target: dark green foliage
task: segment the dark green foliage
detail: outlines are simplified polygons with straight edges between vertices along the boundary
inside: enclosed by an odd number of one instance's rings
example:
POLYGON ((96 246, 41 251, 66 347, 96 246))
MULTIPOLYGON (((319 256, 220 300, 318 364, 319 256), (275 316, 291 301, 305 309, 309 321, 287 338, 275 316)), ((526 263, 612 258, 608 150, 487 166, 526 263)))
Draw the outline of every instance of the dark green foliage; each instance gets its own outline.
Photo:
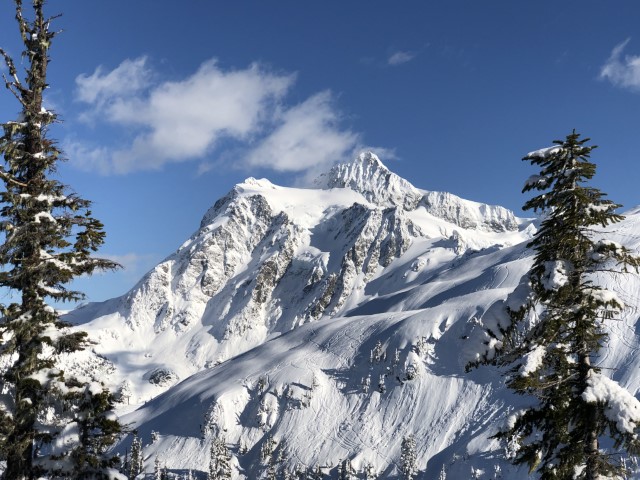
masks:
POLYGON ((131 450, 128 468, 128 479, 133 480, 143 471, 143 460, 142 441, 135 430, 133 433, 133 438, 131 446, 131 450))
POLYGON ((72 193, 53 176, 63 156, 55 141, 48 138, 49 127, 58 120, 56 114, 43 108, 43 93, 47 87, 48 51, 56 33, 50 30, 51 19, 43 15, 44 0, 33 0, 34 19, 30 21, 23 17, 22 0, 15 0, 16 19, 24 46, 21 63, 27 73, 21 78, 13 60, 4 50, 0 51, 9 72, 4 78, 6 87, 18 100, 21 110, 20 119, 1 124, 0 151, 4 164, 0 169, 0 179, 4 184, 4 191, 0 192, 0 265, 0 287, 12 290, 21 300, 0 307, 0 356, 4 357, 6 368, 0 372, 3 392, 8 400, 0 408, 0 458, 8 462, 2 478, 32 478, 45 473, 51 478, 69 473, 69 468, 73 468, 75 478, 102 478, 103 470, 114 461, 103 458, 104 450, 112 444, 121 427, 108 413, 111 408, 111 396, 101 389, 67 377, 57 367, 58 354, 77 351, 85 347, 86 333, 70 331, 46 301, 69 301, 83 299, 83 293, 67 289, 68 283, 78 276, 98 270, 118 267, 114 262, 91 257, 105 239, 102 224, 91 216, 90 202, 72 193), (55 438, 63 432, 86 443, 63 451, 53 445, 55 438))
POLYGON ((601 381, 600 370, 591 363, 608 337, 602 323, 624 307, 614 294, 592 283, 595 272, 623 272, 629 267, 637 269, 639 262, 626 248, 605 239, 596 240, 595 226, 605 227, 624 218, 615 212, 620 206, 606 199, 599 190, 584 184, 595 175, 595 165, 589 161, 590 152, 596 147, 585 145, 589 141, 573 131, 564 141, 555 141, 556 147, 532 153, 523 159, 541 168, 540 174, 530 178, 523 191, 538 190, 545 192, 528 201, 523 208, 544 214, 540 228, 529 245, 536 253, 529 279, 532 292, 531 303, 512 313, 512 325, 507 334, 507 359, 522 358, 512 369, 507 385, 518 393, 535 397, 537 404, 514 417, 509 429, 497 435, 515 442, 519 447, 515 454, 514 463, 528 465, 531 472, 537 471, 542 479, 593 479, 622 472, 619 448, 636 455, 640 450, 640 444, 633 432, 621 431, 605 414, 606 400, 593 401, 588 392, 594 383, 601 381), (610 438, 607 444, 615 444, 615 449, 604 449, 599 440, 604 437, 610 438))
POLYGON ((119 457, 109 457, 105 455, 110 446, 114 444, 122 432, 122 427, 112 411, 114 402, 113 396, 106 388, 99 391, 91 391, 92 385, 79 385, 79 391, 75 397, 77 404, 77 422, 79 426, 80 439, 79 444, 71 454, 74 465, 74 473, 73 478, 80 479, 84 478, 89 479, 100 478, 101 473, 108 468, 116 469, 119 465, 119 457))

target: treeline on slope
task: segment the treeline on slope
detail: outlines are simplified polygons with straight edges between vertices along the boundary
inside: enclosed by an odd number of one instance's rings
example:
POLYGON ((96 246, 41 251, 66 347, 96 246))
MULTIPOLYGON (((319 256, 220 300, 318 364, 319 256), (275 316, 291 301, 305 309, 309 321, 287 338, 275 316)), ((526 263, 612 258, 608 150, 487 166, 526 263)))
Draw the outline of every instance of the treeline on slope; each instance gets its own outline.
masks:
MULTIPOLYGON (((264 478, 268 480, 319 480, 336 475, 339 480, 375 480, 383 478, 372 464, 367 464, 360 470, 355 469, 348 458, 335 465, 319 465, 307 466, 299 464, 290 465, 285 443, 276 441, 271 435, 267 435, 260 447, 260 463, 255 470, 249 474, 249 478, 264 478)), ((233 454, 223 433, 219 433, 212 436, 209 449, 209 468, 206 474, 207 480, 231 480, 234 471, 233 454)), ((415 437, 411 435, 403 437, 401 452, 399 460, 400 478, 404 480, 416 480, 418 473, 415 437)), ((147 477, 143 465, 144 453, 140 437, 134 431, 130 452, 126 456, 122 471, 129 480, 147 477)), ((189 468, 182 472, 170 471, 161 457, 156 455, 154 462, 153 480, 194 480, 199 473, 189 468)), ((237 455, 245 455, 249 452, 242 443, 234 448, 237 455)), ((158 440, 159 434, 152 430, 151 437, 152 444, 158 440)), ((444 465, 438 480, 446 480, 446 471, 444 465)))

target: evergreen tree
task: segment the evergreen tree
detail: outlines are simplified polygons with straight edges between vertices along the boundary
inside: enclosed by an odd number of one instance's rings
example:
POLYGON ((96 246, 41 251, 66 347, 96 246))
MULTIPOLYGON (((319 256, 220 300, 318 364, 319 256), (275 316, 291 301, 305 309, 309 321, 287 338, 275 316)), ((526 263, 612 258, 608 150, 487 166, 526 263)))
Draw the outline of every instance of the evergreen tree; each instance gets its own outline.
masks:
POLYGON ((531 289, 530 301, 519 310, 511 312, 512 322, 506 333, 506 361, 520 358, 512 368, 508 386, 518 393, 536 397, 537 404, 514 417, 509 429, 496 435, 518 444, 514 460, 516 464, 527 464, 532 472, 536 469, 542 479, 586 479, 609 478, 622 473, 620 449, 634 454, 640 452, 640 441, 636 438, 639 415, 624 408, 625 404, 640 408, 640 403, 616 383, 600 374, 600 370, 592 362, 608 337, 602 323, 624 307, 617 295, 592 283, 596 272, 625 272, 629 266, 637 269, 639 262, 627 249, 595 232, 594 227, 604 227, 623 219, 615 210, 621 206, 605 199, 602 192, 584 184, 594 176, 596 167, 589 159, 593 147, 575 131, 563 141, 555 141, 556 146, 529 154, 524 159, 541 168, 540 173, 530 178, 523 191, 538 190, 544 192, 526 202, 524 208, 545 214, 539 230, 529 245, 536 252, 529 278, 531 289), (611 413, 613 408, 619 410, 617 419, 611 413), (610 437, 603 445, 600 441, 604 437, 610 437))
POLYGON ((356 473, 351 463, 351 459, 346 459, 340 464, 339 471, 339 480, 356 480, 356 473))
POLYGON ((443 464, 440 471, 439 475, 438 480, 446 480, 447 476, 446 469, 445 465, 443 464))
POLYGON ((133 437, 130 456, 128 476, 130 480, 134 480, 143 470, 143 459, 142 442, 136 431, 133 431, 133 437))
POLYGON ((311 468, 310 473, 308 478, 312 480, 322 480, 324 476, 321 468, 318 464, 312 470, 311 468))
POLYGON ((156 480, 162 480, 162 469, 159 457, 157 456, 155 457, 154 466, 154 474, 153 479, 156 480))
POLYGON ((32 0, 34 17, 30 22, 23 15, 22 0, 15 0, 17 22, 24 46, 21 63, 27 74, 21 79, 14 61, 4 50, 0 50, 8 71, 4 84, 18 101, 21 109, 20 119, 1 124, 0 151, 4 164, 0 169, 0 177, 5 189, 0 194, 0 239, 0 287, 16 292, 20 300, 0 307, 0 354, 5 367, 0 373, 0 382, 9 401, 0 406, 0 458, 7 460, 3 478, 10 479, 34 478, 46 474, 51 478, 71 475, 75 478, 104 478, 116 459, 105 458, 104 452, 114 441, 121 428, 111 413, 112 397, 98 385, 91 385, 66 375, 56 367, 59 354, 81 350, 87 341, 85 332, 70 332, 57 313, 45 300, 70 301, 83 299, 83 293, 67 289, 66 285, 76 277, 97 270, 118 267, 112 261, 91 257, 104 240, 103 225, 91 216, 90 202, 72 193, 53 176, 63 154, 48 134, 49 126, 57 120, 56 114, 43 107, 43 93, 47 86, 48 51, 57 32, 49 30, 52 18, 46 18, 43 12, 44 0, 32 0), (55 442, 58 435, 77 432, 81 445, 55 442))
POLYGON ((378 479, 378 475, 375 468, 373 464, 369 463, 365 466, 364 471, 364 476, 365 480, 376 480, 378 479))
POLYGON ((114 397, 110 392, 97 384, 83 385, 73 379, 77 384, 67 380, 67 386, 73 386, 79 390, 75 394, 69 393, 65 396, 67 401, 72 398, 77 404, 76 416, 80 440, 79 445, 70 453, 74 465, 73 474, 74 479, 89 479, 100 478, 106 469, 117 467, 119 462, 117 457, 106 457, 105 453, 116 441, 120 436, 122 429, 113 412, 114 397))
POLYGON ((224 436, 216 436, 213 440, 210 447, 210 457, 209 470, 207 480, 223 480, 231 478, 231 455, 226 443, 224 436))
POLYGON ((417 459, 416 454, 416 443, 413 435, 409 435, 403 438, 401 446, 401 456, 400 460, 401 466, 401 477, 406 480, 413 480, 418 472, 416 463, 417 459))
POLYGON ((277 463, 272 456, 268 463, 266 474, 266 479, 269 480, 277 480, 277 475, 278 471, 277 467, 277 463))

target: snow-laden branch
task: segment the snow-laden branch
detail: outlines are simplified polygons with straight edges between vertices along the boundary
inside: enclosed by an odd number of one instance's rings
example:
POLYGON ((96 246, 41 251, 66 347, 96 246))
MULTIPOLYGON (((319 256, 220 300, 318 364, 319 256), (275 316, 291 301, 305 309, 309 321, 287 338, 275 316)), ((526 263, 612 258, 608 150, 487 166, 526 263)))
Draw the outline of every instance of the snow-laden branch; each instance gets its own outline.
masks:
POLYGON ((582 399, 589 403, 597 403, 604 404, 604 412, 607 418, 616 424, 617 429, 621 432, 633 434, 635 430, 640 427, 640 402, 625 389, 616 382, 602 375, 591 371, 587 382, 588 386, 582 394, 582 399))

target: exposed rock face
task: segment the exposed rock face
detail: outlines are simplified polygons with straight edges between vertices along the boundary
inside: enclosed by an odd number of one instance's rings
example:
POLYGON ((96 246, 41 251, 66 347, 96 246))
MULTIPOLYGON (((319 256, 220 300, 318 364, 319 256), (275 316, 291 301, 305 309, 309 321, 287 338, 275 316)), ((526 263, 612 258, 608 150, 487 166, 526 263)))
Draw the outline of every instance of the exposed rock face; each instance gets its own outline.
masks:
POLYGON ((360 193, 370 202, 380 206, 399 206, 407 210, 414 210, 422 197, 421 192, 415 188, 412 184, 389 170, 382 163, 376 155, 370 152, 364 152, 359 155, 354 162, 336 165, 326 174, 321 175, 316 182, 317 187, 326 189, 335 188, 348 188, 360 193))
POLYGON ((406 217, 402 209, 395 207, 384 209, 372 209, 360 204, 355 204, 342 211, 340 226, 334 237, 344 246, 339 268, 331 269, 325 264, 324 274, 320 276, 317 268, 311 272, 311 277, 305 288, 307 292, 316 291, 320 292, 305 310, 302 318, 307 321, 317 319, 329 310, 331 315, 336 315, 354 289, 367 283, 379 271, 404 254, 413 239, 422 235, 421 230, 406 217))
POLYGON ((410 212, 422 205, 430 214, 464 228, 494 231, 514 231, 518 229, 519 223, 513 212, 503 207, 484 204, 465 200, 446 192, 431 192, 418 190, 410 183, 387 169, 375 154, 368 152, 359 155, 354 162, 336 165, 326 174, 321 175, 316 182, 316 186, 326 189, 335 188, 348 188, 360 193, 371 203, 386 207, 395 206, 410 212))
POLYGON ((505 231, 516 231, 520 225, 513 212, 503 207, 484 204, 463 200, 456 196, 445 192, 427 192, 423 197, 420 204, 425 207, 428 212, 437 217, 448 221, 466 229, 478 229, 498 232, 505 231))

